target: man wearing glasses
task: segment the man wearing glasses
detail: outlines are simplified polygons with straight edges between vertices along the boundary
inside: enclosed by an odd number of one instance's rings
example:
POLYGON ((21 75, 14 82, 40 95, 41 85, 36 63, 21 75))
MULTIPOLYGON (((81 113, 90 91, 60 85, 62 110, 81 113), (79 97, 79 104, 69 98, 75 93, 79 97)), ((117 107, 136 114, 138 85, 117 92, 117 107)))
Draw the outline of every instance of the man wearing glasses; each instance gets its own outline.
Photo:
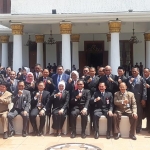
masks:
POLYGON ((127 85, 128 89, 128 91, 133 92, 136 100, 137 108, 137 113, 138 117, 136 129, 136 133, 140 133, 142 126, 142 121, 143 107, 145 107, 147 98, 147 94, 146 83, 145 79, 140 76, 139 73, 139 68, 135 67, 133 67, 132 70, 132 77, 131 75, 128 79, 127 85))
POLYGON ((89 74, 89 66, 84 66, 83 71, 83 77, 82 75, 81 79, 85 79, 89 74))
POLYGON ((76 136, 76 120, 78 115, 81 115, 81 126, 82 130, 81 135, 82 138, 86 138, 85 130, 86 130, 88 116, 88 112, 89 102, 91 98, 90 91, 86 89, 84 89, 84 84, 83 80, 78 80, 77 83, 77 87, 78 89, 74 91, 73 90, 71 101, 72 108, 71 111, 71 130, 72 130, 71 134, 71 138, 75 138, 76 136))

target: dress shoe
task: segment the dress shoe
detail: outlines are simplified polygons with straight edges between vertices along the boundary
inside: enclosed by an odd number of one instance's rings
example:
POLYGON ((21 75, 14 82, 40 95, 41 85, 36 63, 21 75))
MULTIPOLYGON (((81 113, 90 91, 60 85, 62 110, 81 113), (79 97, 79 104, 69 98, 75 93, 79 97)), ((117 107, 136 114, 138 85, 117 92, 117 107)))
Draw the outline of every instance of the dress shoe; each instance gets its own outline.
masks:
POLYGON ((4 132, 3 137, 3 139, 7 139, 8 137, 8 133, 6 132, 4 132))
POLYGON ((32 136, 38 136, 38 131, 33 131, 32 136))
POLYGON ((72 132, 70 137, 73 138, 77 137, 76 136, 76 132, 74 131, 72 132))
POLYGON ((141 132, 141 130, 140 129, 136 129, 136 132, 137 134, 141 132))
POLYGON ((114 137, 115 140, 118 140, 121 136, 120 132, 119 134, 118 132, 114 137))
POLYGON ((42 131, 39 131, 38 136, 42 136, 42 131))
POLYGON ((11 132, 10 130, 9 137, 11 137, 15 135, 15 131, 13 129, 11 132))
POLYGON ((86 136, 85 132, 83 132, 82 131, 81 136, 83 139, 87 137, 86 136))
POLYGON ((108 130, 106 133, 106 138, 109 139, 111 138, 110 133, 108 130))
POLYGON ((22 131, 22 137, 26 137, 26 131, 22 131))
POLYGON ((136 140, 137 138, 133 135, 129 135, 129 136, 132 140, 136 140))
POLYGON ((98 139, 99 137, 99 132, 97 131, 95 131, 94 136, 95 139, 98 139))
POLYGON ((60 131, 57 135, 57 136, 61 136, 61 132, 60 131))

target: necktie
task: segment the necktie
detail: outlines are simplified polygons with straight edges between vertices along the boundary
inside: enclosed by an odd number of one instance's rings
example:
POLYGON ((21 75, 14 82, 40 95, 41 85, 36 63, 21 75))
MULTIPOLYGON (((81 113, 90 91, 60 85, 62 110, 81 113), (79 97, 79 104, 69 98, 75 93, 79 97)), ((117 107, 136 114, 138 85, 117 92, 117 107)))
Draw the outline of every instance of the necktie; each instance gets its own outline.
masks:
POLYGON ((77 90, 77 81, 74 81, 74 89, 77 90))
POLYGON ((58 84, 60 82, 61 76, 62 75, 58 75, 58 84))
POLYGON ((62 92, 60 92, 60 100, 62 97, 62 92))
POLYGON ((45 77, 43 80, 43 81, 46 86, 46 84, 47 81, 45 77))

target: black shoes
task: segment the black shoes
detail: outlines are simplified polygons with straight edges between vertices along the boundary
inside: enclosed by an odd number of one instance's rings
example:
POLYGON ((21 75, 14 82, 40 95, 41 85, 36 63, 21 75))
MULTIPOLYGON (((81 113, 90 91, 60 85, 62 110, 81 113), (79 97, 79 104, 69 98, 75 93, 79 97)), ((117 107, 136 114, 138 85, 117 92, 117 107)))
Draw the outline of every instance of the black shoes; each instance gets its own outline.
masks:
POLYGON ((98 139, 99 137, 99 132, 97 131, 95 131, 94 136, 95 139, 98 139))
POLYGON ((76 132, 74 131, 73 130, 70 136, 71 138, 75 138, 76 136, 76 132))
POLYGON ((141 130, 140 129, 136 129, 136 132, 137 134, 141 132, 141 130))
POLYGON ((42 131, 39 131, 38 136, 42 136, 43 132, 42 134, 42 131))
POLYGON ((11 137, 15 135, 15 131, 13 129, 11 132, 10 130, 9 137, 11 137))
POLYGON ((22 131, 22 137, 26 137, 26 131, 22 131))
POLYGON ((7 139, 8 137, 8 133, 6 132, 4 132, 3 137, 3 139, 7 139))
POLYGON ((106 138, 109 139, 111 138, 110 133, 108 130, 106 133, 106 138))
POLYGON ((32 136, 38 136, 38 131, 33 131, 32 136))
POLYGON ((120 133, 116 133, 116 135, 114 137, 115 140, 118 140, 121 136, 121 134, 120 133))
POLYGON ((82 132, 81 134, 81 138, 84 138, 82 139, 86 138, 86 136, 85 132, 82 132))
POLYGON ((137 138, 133 135, 129 135, 129 136, 132 140, 136 140, 137 138))

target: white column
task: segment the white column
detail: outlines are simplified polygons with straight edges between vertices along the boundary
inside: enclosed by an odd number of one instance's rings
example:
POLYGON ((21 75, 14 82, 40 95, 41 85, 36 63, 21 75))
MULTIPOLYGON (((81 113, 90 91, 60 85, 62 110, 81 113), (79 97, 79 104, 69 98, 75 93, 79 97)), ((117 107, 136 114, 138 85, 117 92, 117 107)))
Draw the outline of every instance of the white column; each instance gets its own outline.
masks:
POLYGON ((72 65, 75 65, 76 69, 79 69, 79 41, 80 35, 78 34, 73 34, 72 36, 71 34, 72 48, 72 65))
POLYGON ((18 69, 22 67, 22 41, 23 27, 25 27, 21 24, 11 24, 11 26, 13 37, 13 70, 16 71, 17 74, 18 70, 18 69))
POLYGON ((111 43, 111 34, 107 34, 107 38, 108 46, 108 65, 110 65, 110 55, 111 43))
POLYGON ((38 64, 42 65, 40 66, 43 67, 43 45, 44 39, 44 35, 35 35, 37 46, 37 64, 38 64))
POLYGON ((62 36, 62 65, 64 68, 64 70, 69 69, 71 70, 71 53, 70 40, 70 36, 72 27, 71 23, 60 23, 60 29, 62 36))
POLYGON ((110 56, 110 65, 112 69, 112 73, 115 74, 117 74, 117 69, 119 65, 120 67, 120 53, 119 38, 119 34, 121 27, 121 22, 119 21, 110 21, 109 24, 109 30, 111 34, 111 43, 110 54, 109 58, 110 56))
POLYGON ((150 68, 150 33, 145 33, 144 35, 146 43, 146 68, 150 68))
POLYGON ((8 68, 8 48, 9 36, 1 36, 0 39, 1 44, 2 42, 2 46, 1 59, 1 65, 6 68, 7 66, 8 68))

